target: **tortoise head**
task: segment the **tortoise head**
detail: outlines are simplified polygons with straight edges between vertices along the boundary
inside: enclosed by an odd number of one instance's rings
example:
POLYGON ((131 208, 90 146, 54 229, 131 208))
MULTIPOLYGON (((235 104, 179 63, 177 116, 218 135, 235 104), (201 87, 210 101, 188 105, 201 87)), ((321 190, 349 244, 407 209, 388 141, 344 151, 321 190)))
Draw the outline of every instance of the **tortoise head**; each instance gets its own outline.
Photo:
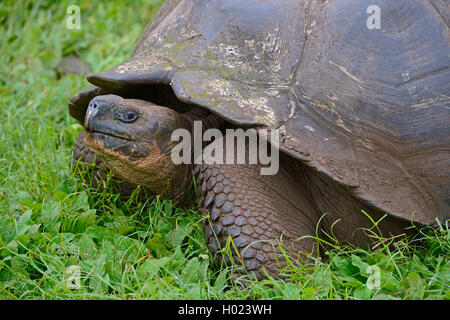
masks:
POLYGON ((169 108, 159 106, 145 100, 127 99, 114 95, 95 96, 90 102, 85 117, 84 125, 87 132, 85 142, 89 148, 97 154, 113 172, 126 181, 136 184, 145 186, 154 192, 161 194, 169 192, 171 182, 180 174, 180 168, 171 161, 171 151, 176 142, 171 141, 172 131, 178 128, 187 128, 187 122, 181 115, 169 108))

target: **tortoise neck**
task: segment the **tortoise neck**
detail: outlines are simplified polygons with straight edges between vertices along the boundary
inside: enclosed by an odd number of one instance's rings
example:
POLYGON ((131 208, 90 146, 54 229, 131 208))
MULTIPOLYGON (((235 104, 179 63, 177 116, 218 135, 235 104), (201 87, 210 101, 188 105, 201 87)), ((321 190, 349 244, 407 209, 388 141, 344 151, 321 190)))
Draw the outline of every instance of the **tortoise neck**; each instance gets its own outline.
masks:
POLYGON ((172 200, 175 205, 185 208, 190 208, 194 206, 195 202, 195 194, 193 186, 193 172, 194 164, 181 164, 177 165, 174 173, 173 178, 169 183, 168 187, 166 191, 161 192, 161 196, 166 199, 172 200))
MULTIPOLYGON (((202 137, 206 130, 213 128, 221 129, 224 127, 225 121, 219 117, 212 114, 208 111, 200 107, 193 107, 190 111, 180 114, 184 120, 184 128, 190 132, 191 140, 191 163, 189 164, 185 163, 174 165, 173 174, 168 186, 163 192, 159 192, 163 198, 169 199, 173 201, 175 205, 187 208, 192 208, 195 204, 195 194, 193 182, 194 174, 193 175, 194 169, 201 164, 195 164, 194 153, 194 144, 200 142, 196 141, 195 142, 194 125, 196 121, 201 121, 201 133, 202 137)), ((204 142, 202 138, 201 146, 202 150, 208 142, 204 142)))

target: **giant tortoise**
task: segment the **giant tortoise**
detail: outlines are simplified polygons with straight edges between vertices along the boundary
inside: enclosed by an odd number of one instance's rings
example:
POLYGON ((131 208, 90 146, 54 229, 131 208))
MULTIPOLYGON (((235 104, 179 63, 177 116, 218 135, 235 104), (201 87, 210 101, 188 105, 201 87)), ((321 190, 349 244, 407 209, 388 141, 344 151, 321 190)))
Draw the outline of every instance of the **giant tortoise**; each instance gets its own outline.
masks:
POLYGON ((315 236, 362 246, 369 245, 373 230, 385 236, 408 233, 411 225, 431 225, 448 220, 449 207, 450 91, 449 8, 446 0, 376 0, 357 0, 168 0, 144 31, 130 59, 109 70, 87 77, 94 86, 70 99, 69 113, 86 127, 74 147, 75 160, 91 161, 93 151, 116 176, 130 183, 143 186, 180 206, 196 206, 204 216, 204 230, 209 249, 215 254, 232 239, 232 258, 252 275, 260 278, 267 274, 276 274, 283 261, 276 256, 282 246, 301 257, 303 253, 317 252, 315 236), (279 132, 279 171, 273 175, 261 175, 261 163, 227 164, 187 163, 175 164, 170 157, 176 143, 171 134, 180 127, 192 131, 194 121, 202 121, 203 129, 216 128, 225 134, 211 143, 227 140, 226 129, 268 129, 279 132))

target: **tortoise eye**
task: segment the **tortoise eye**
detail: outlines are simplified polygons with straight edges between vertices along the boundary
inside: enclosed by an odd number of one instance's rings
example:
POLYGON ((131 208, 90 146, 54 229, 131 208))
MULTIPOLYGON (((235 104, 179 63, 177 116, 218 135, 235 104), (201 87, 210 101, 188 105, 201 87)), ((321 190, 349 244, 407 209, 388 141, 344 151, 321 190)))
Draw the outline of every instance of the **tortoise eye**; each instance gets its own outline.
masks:
POLYGON ((137 115, 136 114, 132 112, 128 112, 126 115, 127 120, 131 120, 129 121, 136 119, 137 117, 137 115))
POLYGON ((126 111, 128 112, 120 113, 116 115, 119 121, 127 123, 131 123, 137 120, 139 116, 138 114, 132 111, 126 111))

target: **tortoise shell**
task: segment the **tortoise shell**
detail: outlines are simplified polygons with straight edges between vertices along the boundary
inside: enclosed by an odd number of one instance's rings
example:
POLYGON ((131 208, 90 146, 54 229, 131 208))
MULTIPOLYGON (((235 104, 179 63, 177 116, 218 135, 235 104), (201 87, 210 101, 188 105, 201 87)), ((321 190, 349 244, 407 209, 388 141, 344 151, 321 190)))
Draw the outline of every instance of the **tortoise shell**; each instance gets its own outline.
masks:
POLYGON ((73 98, 69 104, 72 115, 82 121, 90 97, 106 92, 119 92, 129 88, 158 84, 170 85, 179 101, 201 106, 232 123, 241 126, 280 128, 280 149, 345 186, 357 197, 392 215, 425 224, 448 220, 450 182, 450 115, 450 61, 449 4, 444 0, 377 0, 380 28, 368 28, 368 21, 375 13, 370 12, 371 0, 279 0, 275 1, 259 0, 168 0, 146 28, 130 59, 107 71, 87 77, 89 81, 96 86, 73 98))

